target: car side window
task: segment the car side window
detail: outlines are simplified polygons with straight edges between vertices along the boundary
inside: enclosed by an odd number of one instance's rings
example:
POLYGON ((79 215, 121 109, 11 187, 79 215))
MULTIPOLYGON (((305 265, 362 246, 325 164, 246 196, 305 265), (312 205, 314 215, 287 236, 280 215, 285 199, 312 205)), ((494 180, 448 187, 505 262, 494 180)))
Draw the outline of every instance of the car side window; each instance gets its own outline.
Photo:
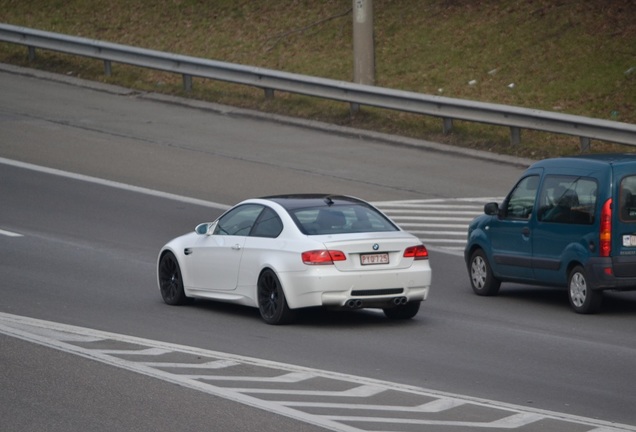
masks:
POLYGON ((531 175, 522 179, 510 193, 504 207, 506 218, 517 219, 529 219, 533 210, 539 183, 539 175, 531 175))
POLYGON ((636 222, 636 176, 628 176, 623 178, 620 184, 619 205, 621 220, 627 222, 636 222))
POLYGON ((254 237, 276 238, 281 232, 283 228, 282 222, 276 212, 269 207, 265 207, 258 218, 252 229, 250 235, 254 237))
POLYGON ((225 235, 248 236, 256 220, 263 210, 264 206, 256 204, 246 204, 235 208, 223 215, 219 220, 214 231, 213 235, 225 235))
POLYGON ((540 202, 538 220, 543 222, 558 223, 581 224, 593 224, 597 197, 597 183, 595 179, 576 176, 568 176, 550 175, 545 178, 539 198, 540 202))

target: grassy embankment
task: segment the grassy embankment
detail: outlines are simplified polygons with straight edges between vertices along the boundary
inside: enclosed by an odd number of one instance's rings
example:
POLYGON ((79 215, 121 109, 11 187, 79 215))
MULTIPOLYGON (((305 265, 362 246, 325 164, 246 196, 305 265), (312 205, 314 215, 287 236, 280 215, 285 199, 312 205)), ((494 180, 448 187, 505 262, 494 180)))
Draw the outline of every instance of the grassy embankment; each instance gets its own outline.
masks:
MULTIPOLYGON (((632 0, 533 0, 515 1, 387 0, 374 2, 376 63, 376 85, 384 87, 636 123, 636 3, 632 0)), ((82 0, 48 1, 0 0, 0 22, 164 51, 341 80, 352 80, 352 20, 350 0, 296 1, 166 0, 144 1, 114 0, 82 0)), ((523 130, 521 146, 510 147, 508 129, 456 121, 453 134, 442 136, 440 119, 366 107, 352 118, 346 104, 280 93, 272 100, 265 100, 260 89, 196 79, 188 97, 440 142, 494 152, 536 158, 579 152, 579 139, 523 130)), ((183 95, 181 76, 114 64, 112 77, 104 77, 102 62, 38 50, 36 61, 29 64, 24 47, 0 43, 0 62, 29 66, 148 91, 183 95)), ((631 151, 631 147, 592 142, 592 151, 631 151)))

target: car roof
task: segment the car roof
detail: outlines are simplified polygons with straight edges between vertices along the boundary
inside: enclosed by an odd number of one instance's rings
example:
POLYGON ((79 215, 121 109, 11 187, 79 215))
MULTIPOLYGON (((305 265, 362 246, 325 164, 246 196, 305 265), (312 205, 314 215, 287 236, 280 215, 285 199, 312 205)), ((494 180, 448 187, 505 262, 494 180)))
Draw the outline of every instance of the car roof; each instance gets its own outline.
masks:
POLYGON ((357 198, 343 195, 323 194, 311 193, 313 194, 295 194, 277 195, 262 197, 261 199, 272 201, 277 203, 288 210, 311 207, 328 207, 336 205, 349 204, 353 203, 368 206, 369 204, 364 201, 357 198))

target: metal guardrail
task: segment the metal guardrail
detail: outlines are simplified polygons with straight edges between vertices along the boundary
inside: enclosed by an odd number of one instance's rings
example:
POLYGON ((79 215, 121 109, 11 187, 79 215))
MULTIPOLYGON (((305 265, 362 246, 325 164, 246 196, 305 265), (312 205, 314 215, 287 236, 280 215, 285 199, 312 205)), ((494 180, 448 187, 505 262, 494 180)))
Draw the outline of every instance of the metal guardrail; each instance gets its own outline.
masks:
POLYGON ((0 41, 28 46, 29 59, 35 59, 35 48, 50 50, 103 60, 106 75, 111 75, 111 62, 120 63, 170 72, 182 75, 185 90, 192 90, 192 76, 263 88, 266 98, 274 97, 275 90, 346 102, 355 110, 364 105, 437 117, 443 119, 443 133, 452 131, 453 119, 509 127, 512 145, 520 144, 522 128, 580 137, 581 151, 589 151, 591 139, 627 145, 636 145, 636 125, 612 121, 538 110, 429 95, 284 72, 139 48, 5 24, 0 24, 0 41))

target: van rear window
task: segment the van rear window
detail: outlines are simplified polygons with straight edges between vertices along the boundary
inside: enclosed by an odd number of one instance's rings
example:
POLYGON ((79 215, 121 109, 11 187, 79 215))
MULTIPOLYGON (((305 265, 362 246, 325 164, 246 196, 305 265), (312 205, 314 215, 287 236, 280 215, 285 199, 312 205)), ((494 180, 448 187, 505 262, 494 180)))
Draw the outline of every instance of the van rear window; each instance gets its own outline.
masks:
POLYGON ((636 176, 628 176, 623 178, 620 184, 619 202, 620 216, 621 220, 627 222, 636 222, 636 176))

